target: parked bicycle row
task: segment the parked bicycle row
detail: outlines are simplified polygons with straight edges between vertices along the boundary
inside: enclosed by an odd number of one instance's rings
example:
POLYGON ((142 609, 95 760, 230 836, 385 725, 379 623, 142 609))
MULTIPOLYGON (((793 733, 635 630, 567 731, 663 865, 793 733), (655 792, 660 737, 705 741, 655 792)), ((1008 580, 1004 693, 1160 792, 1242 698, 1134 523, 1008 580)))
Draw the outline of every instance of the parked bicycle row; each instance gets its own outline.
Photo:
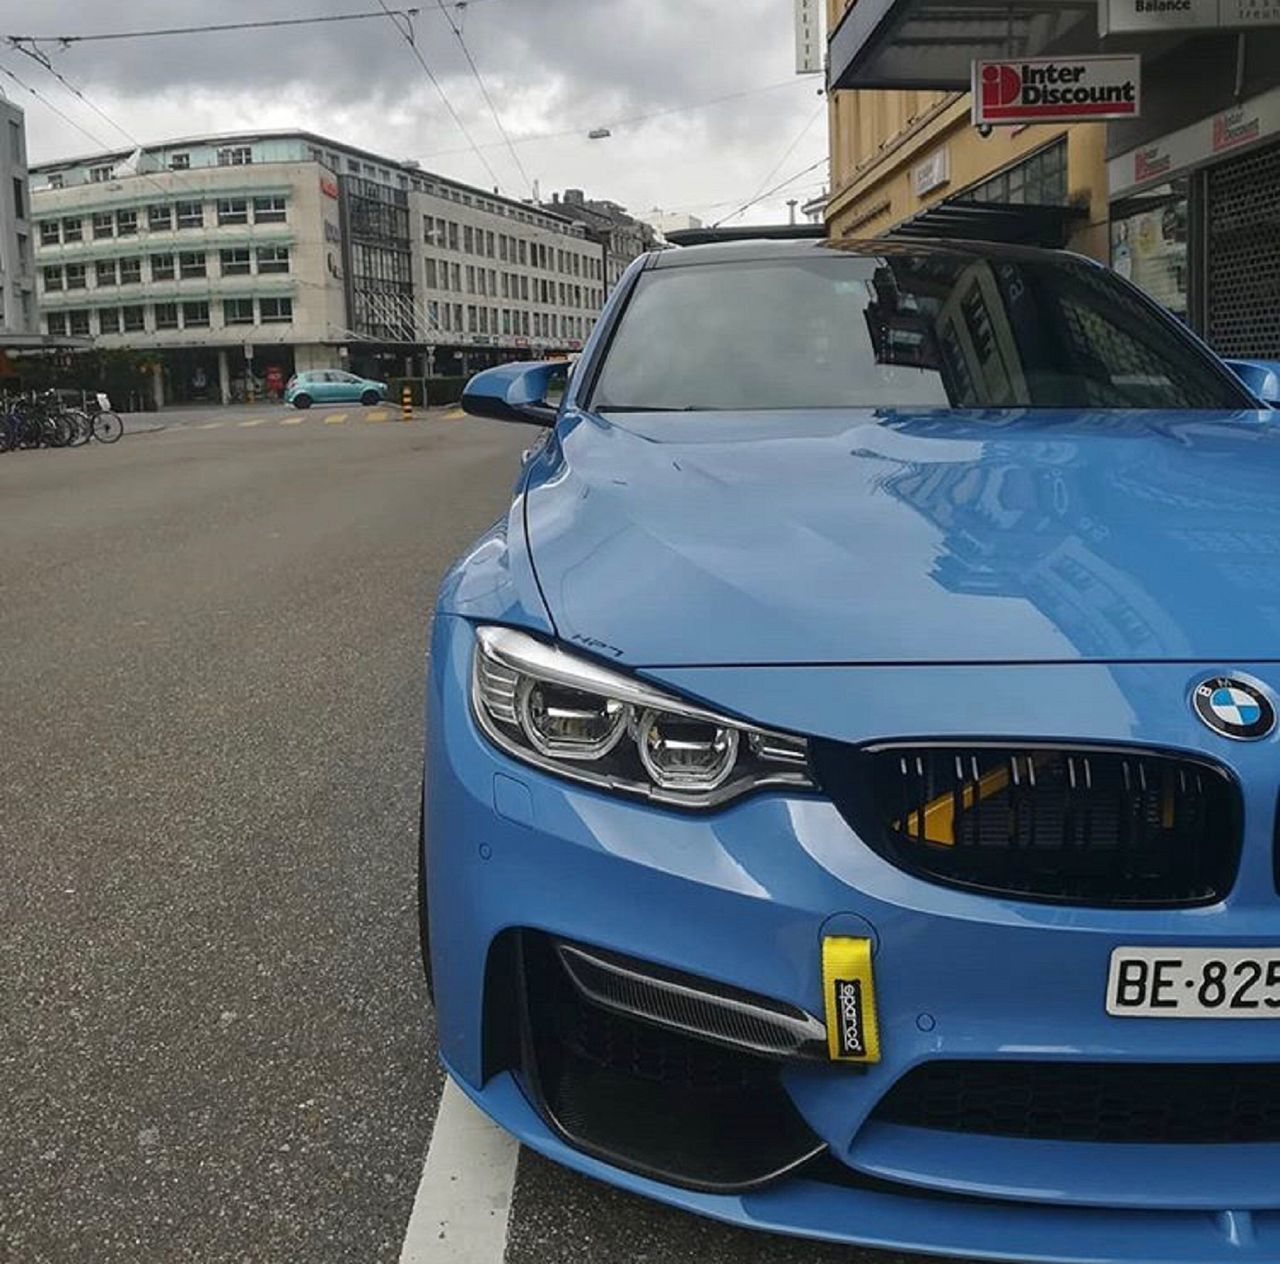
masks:
POLYGON ((100 395, 82 407, 67 406, 53 390, 42 394, 22 397, 4 397, 0 402, 0 452, 20 449, 73 447, 87 443, 92 439, 105 443, 115 443, 123 432, 123 424, 118 414, 111 410, 107 398, 100 395))

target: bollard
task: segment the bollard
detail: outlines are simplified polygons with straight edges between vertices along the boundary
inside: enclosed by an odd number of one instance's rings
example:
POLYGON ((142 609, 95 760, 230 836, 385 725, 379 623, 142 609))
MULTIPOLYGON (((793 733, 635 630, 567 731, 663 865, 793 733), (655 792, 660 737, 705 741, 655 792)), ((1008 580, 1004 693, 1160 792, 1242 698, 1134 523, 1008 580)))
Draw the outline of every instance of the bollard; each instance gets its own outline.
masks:
POLYGON ((410 388, 407 384, 402 387, 402 396, 401 400, 402 408, 402 420, 408 423, 412 418, 412 393, 410 388))

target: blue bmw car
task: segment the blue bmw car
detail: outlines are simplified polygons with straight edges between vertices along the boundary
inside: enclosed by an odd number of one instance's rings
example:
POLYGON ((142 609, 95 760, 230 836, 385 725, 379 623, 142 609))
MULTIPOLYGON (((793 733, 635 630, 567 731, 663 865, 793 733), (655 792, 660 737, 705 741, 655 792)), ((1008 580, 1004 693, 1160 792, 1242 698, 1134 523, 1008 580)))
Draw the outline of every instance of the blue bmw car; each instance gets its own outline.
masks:
POLYGON ((1280 1259, 1280 757, 1280 430, 1256 397, 1202 344, 1134 288, 1091 261, 1051 252, 971 244, 751 241, 676 249, 638 259, 622 280, 555 407, 564 364, 517 364, 480 373, 463 396, 467 412, 546 427, 524 463, 509 510, 445 578, 432 631, 420 900, 424 950, 446 1070, 479 1107, 532 1148, 590 1176, 731 1223, 840 1242, 1018 1261, 1231 1261, 1280 1259))

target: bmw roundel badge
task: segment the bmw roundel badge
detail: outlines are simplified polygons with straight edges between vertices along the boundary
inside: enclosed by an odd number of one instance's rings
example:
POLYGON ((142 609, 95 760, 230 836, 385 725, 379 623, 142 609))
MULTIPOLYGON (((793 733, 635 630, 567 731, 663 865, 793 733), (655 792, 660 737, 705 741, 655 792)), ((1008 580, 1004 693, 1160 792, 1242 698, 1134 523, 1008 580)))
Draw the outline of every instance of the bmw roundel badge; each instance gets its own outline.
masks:
POLYGON ((1271 733, 1276 723, 1275 711, 1269 699, 1257 688, 1237 678, 1215 677, 1204 680, 1195 687, 1192 699, 1195 712, 1209 728, 1226 737, 1239 740, 1258 740, 1271 733))

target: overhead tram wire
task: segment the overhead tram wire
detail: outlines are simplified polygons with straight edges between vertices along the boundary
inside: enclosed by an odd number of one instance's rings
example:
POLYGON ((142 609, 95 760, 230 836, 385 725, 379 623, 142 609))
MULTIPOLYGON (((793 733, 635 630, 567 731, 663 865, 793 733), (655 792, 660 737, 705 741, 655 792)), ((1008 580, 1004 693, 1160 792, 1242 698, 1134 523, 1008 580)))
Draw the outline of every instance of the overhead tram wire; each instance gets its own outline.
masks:
POLYGON ((14 72, 6 66, 0 65, 0 73, 6 76, 21 88, 29 92, 39 101, 65 122, 87 137, 98 147, 105 150, 114 148, 90 131, 64 112, 35 88, 24 81, 14 72))
POLYGON ((470 148, 489 174, 496 188, 500 190, 502 182, 468 131, 437 78, 423 56, 414 39, 411 19, 406 18, 407 30, 397 21, 397 16, 387 5, 384 0, 378 0, 388 19, 399 35, 404 39, 413 55, 436 90, 450 115, 468 143, 470 148))
MULTIPOLYGON (((752 200, 747 205, 751 205, 759 194, 782 167, 827 106, 825 100, 820 103, 818 107, 808 120, 761 182, 752 200)), ((741 209, 721 218, 714 223, 712 227, 718 227, 727 220, 735 217, 741 209)))
POLYGON ((786 187, 810 172, 824 165, 829 161, 827 157, 823 157, 807 167, 793 174, 783 181, 769 189, 757 194, 728 215, 723 217, 710 227, 715 228, 740 214, 786 187))
POLYGON ((52 75, 70 92, 111 126, 137 146, 138 142, 103 111, 85 96, 83 92, 65 78, 46 55, 37 48, 29 48, 18 42, 11 41, 12 46, 17 51, 30 58, 52 75))
MULTIPOLYGON (((126 31, 33 36, 29 35, 11 35, 7 37, 11 44, 56 44, 66 48, 76 43, 226 32, 231 31, 287 27, 383 18, 383 9, 345 14, 328 14, 303 17, 199 25, 187 27, 160 28, 126 31)), ((416 9, 394 11, 399 15, 417 13, 416 9)), ((481 0, 461 0, 463 6, 481 2, 481 0)), ((459 7, 459 0, 453 0, 452 7, 459 7)))
MULTIPOLYGON (((654 111, 603 122, 599 126, 608 129, 628 126, 676 114, 692 112, 726 102, 780 89, 804 81, 797 77, 680 106, 668 107, 654 111)), ((549 140, 582 136, 583 127, 570 128, 518 137, 511 144, 518 146, 549 140)), ((431 152, 421 156, 427 160, 470 151, 463 149, 451 149, 431 152)), ((500 147, 503 142, 491 142, 480 147, 488 149, 500 147)))
POLYGON ((443 0, 436 0, 440 14, 445 18, 455 36, 502 138, 524 182, 529 188, 531 195, 535 195, 534 186, 502 122, 491 96, 466 43, 461 29, 448 12, 443 0))

